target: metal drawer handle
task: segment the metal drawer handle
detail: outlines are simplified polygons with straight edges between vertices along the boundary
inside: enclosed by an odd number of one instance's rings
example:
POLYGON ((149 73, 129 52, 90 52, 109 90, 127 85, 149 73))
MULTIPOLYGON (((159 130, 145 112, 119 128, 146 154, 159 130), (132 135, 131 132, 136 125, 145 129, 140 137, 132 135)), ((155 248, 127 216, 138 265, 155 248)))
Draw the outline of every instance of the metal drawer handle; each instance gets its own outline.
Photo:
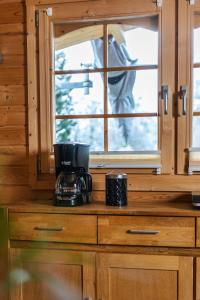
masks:
POLYGON ((34 227, 34 230, 41 231, 54 231, 58 232, 63 231, 64 228, 62 227, 53 228, 47 227, 41 227, 38 226, 34 227))
POLYGON ((127 230, 126 233, 129 234, 145 234, 149 235, 147 234, 151 235, 155 235, 160 233, 160 231, 156 230, 137 230, 129 229, 131 230, 127 230))

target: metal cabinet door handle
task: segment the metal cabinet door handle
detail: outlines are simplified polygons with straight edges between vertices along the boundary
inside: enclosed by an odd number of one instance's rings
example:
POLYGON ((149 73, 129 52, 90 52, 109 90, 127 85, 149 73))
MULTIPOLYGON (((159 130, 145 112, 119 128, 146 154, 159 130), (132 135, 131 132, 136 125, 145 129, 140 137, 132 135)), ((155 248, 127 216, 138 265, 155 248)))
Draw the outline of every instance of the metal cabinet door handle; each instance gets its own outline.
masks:
POLYGON ((56 228, 50 227, 43 227, 37 226, 33 228, 35 229, 33 230, 42 231, 54 231, 58 232, 63 231, 64 228, 62 227, 54 227, 56 228))
POLYGON ((186 85, 182 85, 181 87, 180 85, 180 90, 179 95, 180 93, 180 97, 182 100, 182 114, 185 115, 186 115, 187 111, 187 87, 186 85))
POLYGON ((160 231, 156 230, 136 230, 130 229, 125 232, 128 234, 142 234, 151 235, 155 235, 160 233, 160 231))

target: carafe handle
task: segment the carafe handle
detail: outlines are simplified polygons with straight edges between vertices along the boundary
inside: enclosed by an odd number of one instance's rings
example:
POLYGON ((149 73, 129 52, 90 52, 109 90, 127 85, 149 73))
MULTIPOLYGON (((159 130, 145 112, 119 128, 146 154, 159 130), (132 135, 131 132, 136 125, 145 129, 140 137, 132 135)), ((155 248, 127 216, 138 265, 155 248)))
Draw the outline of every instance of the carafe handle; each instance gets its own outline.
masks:
POLYGON ((90 173, 86 173, 85 175, 86 179, 86 183, 87 189, 88 192, 92 192, 92 177, 90 173))

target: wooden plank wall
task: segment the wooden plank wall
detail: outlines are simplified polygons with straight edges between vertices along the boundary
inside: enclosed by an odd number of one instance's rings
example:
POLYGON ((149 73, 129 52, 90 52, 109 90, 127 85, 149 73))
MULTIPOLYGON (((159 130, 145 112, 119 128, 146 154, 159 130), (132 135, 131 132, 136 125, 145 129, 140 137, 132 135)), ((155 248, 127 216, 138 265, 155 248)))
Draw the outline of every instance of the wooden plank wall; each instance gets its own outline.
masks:
POLYGON ((28 195, 28 170, 27 147, 27 112, 26 63, 26 35, 25 12, 25 5, 24 1, 16 0, 0 0, 0 55, 2 55, 2 61, 0 64, 0 203, 7 202, 16 201, 28 195))
MULTIPOLYGON (((27 111, 27 85, 26 38, 26 25, 25 4, 24 0, 0 0, 0 53, 3 57, 3 61, 0 64, 0 203, 4 202, 15 202, 21 199, 36 198, 44 199, 45 198, 52 199, 54 183, 49 183, 49 189, 42 191, 41 190, 33 191, 30 196, 28 185, 28 157, 27 120, 28 116, 27 111)), ((166 195, 169 200, 177 197, 181 199, 189 196, 189 190, 199 190, 200 182, 200 177, 196 176, 192 178, 185 176, 164 176, 158 177, 142 175, 140 176, 131 175, 129 178, 129 199, 134 201, 139 199, 144 201, 154 199, 162 200, 166 199, 166 195)), ((105 174, 93 174, 94 186, 93 198, 99 201, 104 201, 105 197, 105 181, 105 174)))

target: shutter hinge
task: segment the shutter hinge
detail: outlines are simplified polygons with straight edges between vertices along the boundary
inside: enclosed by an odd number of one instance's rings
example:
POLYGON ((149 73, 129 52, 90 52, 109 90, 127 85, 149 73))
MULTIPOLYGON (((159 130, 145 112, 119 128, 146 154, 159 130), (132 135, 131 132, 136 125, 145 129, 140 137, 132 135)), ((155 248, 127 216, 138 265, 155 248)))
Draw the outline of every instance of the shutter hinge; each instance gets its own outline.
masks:
POLYGON ((162 7, 162 4, 163 0, 153 0, 153 3, 158 7, 162 7))
POLYGON ((52 7, 50 7, 46 9, 46 15, 49 17, 53 16, 53 12, 52 7))
POLYGON ((195 0, 187 0, 185 1, 189 2, 190 5, 195 5, 195 0))
POLYGON ((35 25, 38 29, 39 25, 39 10, 36 10, 35 13, 35 25))

